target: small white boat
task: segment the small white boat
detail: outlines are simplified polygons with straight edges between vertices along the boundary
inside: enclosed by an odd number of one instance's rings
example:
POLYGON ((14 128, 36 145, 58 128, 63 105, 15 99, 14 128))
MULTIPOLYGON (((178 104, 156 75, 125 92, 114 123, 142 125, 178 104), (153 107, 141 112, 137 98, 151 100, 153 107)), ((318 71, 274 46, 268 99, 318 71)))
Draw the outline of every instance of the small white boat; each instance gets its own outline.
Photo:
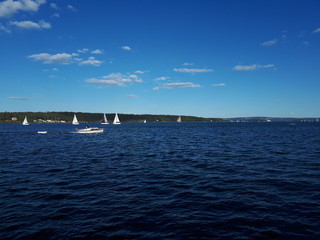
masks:
POLYGON ((27 122, 27 118, 26 115, 22 124, 23 125, 29 125, 28 120, 27 122))
POLYGON ((41 134, 47 134, 47 131, 39 131, 36 133, 41 134))
POLYGON ((74 115, 72 123, 74 125, 79 125, 79 123, 75 114, 74 115))
POLYGON ((100 123, 103 124, 109 124, 109 122, 107 120, 106 114, 104 114, 103 119, 104 120, 100 123))
POLYGON ((76 130, 76 133, 86 134, 99 133, 103 133, 104 131, 104 129, 103 128, 91 127, 87 126, 83 129, 80 129, 76 130))
POLYGON ((177 120, 178 123, 182 122, 181 116, 179 116, 177 120))
POLYGON ((114 124, 121 124, 120 120, 119 119, 118 114, 116 113, 113 123, 114 124))
POLYGON ((142 122, 145 123, 147 122, 146 119, 142 122))

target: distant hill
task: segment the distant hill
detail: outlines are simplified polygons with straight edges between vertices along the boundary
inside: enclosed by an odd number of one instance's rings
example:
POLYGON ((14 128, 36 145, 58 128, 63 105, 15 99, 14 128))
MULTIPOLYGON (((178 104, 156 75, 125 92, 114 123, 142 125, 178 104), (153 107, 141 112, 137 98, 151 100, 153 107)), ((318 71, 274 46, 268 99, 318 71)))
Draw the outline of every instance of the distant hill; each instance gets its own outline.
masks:
MULTIPOLYGON (((103 113, 95 113, 73 112, 0 112, 0 123, 17 123, 22 122, 25 116, 27 116, 29 122, 35 122, 39 123, 48 122, 71 122, 74 114, 76 114, 79 121, 82 122, 101 122, 103 118, 103 113)), ((141 114, 124 114, 118 113, 121 122, 142 122, 145 120, 148 122, 176 122, 178 115, 163 115, 141 114)), ((205 118, 193 116, 181 116, 183 122, 218 122, 225 121, 224 119, 216 118, 205 118)), ((109 122, 113 121, 115 113, 107 113, 106 115, 109 122)))

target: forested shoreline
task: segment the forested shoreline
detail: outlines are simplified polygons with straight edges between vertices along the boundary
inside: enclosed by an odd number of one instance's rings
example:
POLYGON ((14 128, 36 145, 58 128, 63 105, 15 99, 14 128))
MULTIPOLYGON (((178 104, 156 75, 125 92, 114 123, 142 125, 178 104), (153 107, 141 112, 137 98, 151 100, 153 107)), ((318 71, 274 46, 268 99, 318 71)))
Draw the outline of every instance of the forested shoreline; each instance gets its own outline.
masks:
MULTIPOLYGON (((18 123, 22 122, 25 116, 27 117, 29 122, 42 123, 49 123, 47 122, 56 123, 70 123, 72 120, 74 114, 76 114, 79 122, 101 122, 103 118, 103 113, 97 113, 75 112, 0 112, 0 123, 18 123)), ((179 115, 165 115, 143 114, 130 114, 118 113, 121 122, 142 122, 145 120, 148 122, 176 122, 179 115)), ((210 122, 212 121, 217 122, 224 121, 223 119, 215 118, 205 118, 193 116, 185 116, 181 116, 183 122, 210 122)), ((115 113, 106 113, 107 118, 110 123, 114 120, 115 113)))

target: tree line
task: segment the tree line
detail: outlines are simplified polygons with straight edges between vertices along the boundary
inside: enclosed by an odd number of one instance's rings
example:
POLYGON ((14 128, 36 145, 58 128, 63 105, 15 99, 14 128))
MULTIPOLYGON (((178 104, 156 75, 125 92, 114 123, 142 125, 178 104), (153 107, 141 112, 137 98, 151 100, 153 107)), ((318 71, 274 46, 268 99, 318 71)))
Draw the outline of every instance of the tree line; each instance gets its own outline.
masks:
MULTIPOLYGON (((27 117, 29 122, 42 122, 38 120, 48 121, 49 120, 56 122, 72 122, 73 116, 75 113, 79 122, 101 122, 103 119, 103 113, 96 113, 74 112, 0 112, 0 123, 17 123, 22 122, 25 116, 27 117)), ((142 122, 145 120, 148 122, 176 122, 179 115, 163 115, 141 114, 124 114, 118 113, 121 122, 142 122)), ((216 122, 224 121, 223 119, 217 118, 205 118, 193 116, 181 116, 183 122, 207 122, 211 121, 216 122)), ((114 120, 115 113, 106 113, 107 118, 110 123, 114 120)))

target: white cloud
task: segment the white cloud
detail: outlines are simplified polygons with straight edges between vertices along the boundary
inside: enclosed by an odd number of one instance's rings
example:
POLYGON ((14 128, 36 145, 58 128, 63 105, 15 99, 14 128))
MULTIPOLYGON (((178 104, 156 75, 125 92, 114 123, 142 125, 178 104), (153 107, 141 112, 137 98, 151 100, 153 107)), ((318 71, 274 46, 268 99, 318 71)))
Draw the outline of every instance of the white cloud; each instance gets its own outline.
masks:
POLYGON ((113 73, 108 75, 107 75, 100 78, 91 78, 84 81, 88 83, 93 83, 103 86, 101 85, 110 86, 119 86, 123 87, 130 83, 135 83, 133 82, 139 83, 144 81, 137 76, 138 75, 130 74, 113 73))
MULTIPOLYGON (((44 63, 45 64, 64 64, 64 65, 77 63, 80 65, 99 66, 104 62, 99 60, 98 60, 91 56, 86 59, 80 58, 78 53, 70 53, 72 54, 66 53, 59 53, 55 54, 43 53, 38 53, 40 54, 35 54, 28 56, 27 57, 27 58, 44 63)), ((90 51, 87 49, 84 49, 76 51, 81 53, 90 51)))
POLYGON ((138 76, 134 74, 130 74, 129 77, 130 78, 134 79, 138 79, 138 76))
POLYGON ((198 84, 195 84, 191 82, 179 82, 175 83, 167 83, 157 87, 153 88, 153 90, 165 89, 182 88, 193 88, 202 87, 198 84))
POLYGON ((0 32, 3 31, 7 33, 11 33, 11 30, 4 26, 0 23, 0 32))
POLYGON ((191 73, 203 73, 208 72, 212 72, 215 70, 209 69, 198 69, 192 68, 194 69, 188 68, 175 68, 172 70, 176 72, 191 73))
POLYGON ((59 9, 56 3, 50 3, 50 7, 57 10, 59 9))
POLYGON ((16 0, 18 1, 10 0, 6 0, 2 2, 0 2, 0 18, 3 17, 9 17, 14 14, 19 12, 20 11, 33 12, 37 12, 39 9, 40 5, 46 3, 46 0, 16 0))
POLYGON ((50 16, 53 18, 60 18, 60 14, 56 13, 50 16))
POLYGON ((97 49, 90 52, 93 54, 103 54, 103 50, 97 49))
POLYGON ((184 63, 181 65, 186 66, 193 66, 195 64, 193 63, 184 63))
POLYGON ((134 94, 128 94, 127 97, 132 98, 139 98, 139 96, 134 94))
POLYGON ((74 11, 78 11, 71 5, 67 5, 67 7, 68 9, 74 11))
POLYGON ((144 74, 146 72, 139 70, 138 70, 133 73, 140 74, 144 74))
POLYGON ((89 57, 88 59, 80 62, 79 65, 85 65, 96 66, 100 66, 103 62, 104 61, 97 60, 93 57, 89 57))
POLYGON ((275 66, 274 64, 262 65, 252 64, 254 65, 236 65, 234 68, 233 66, 233 70, 240 71, 251 71, 263 68, 274 68, 275 70, 275 66))
POLYGON ((28 100, 31 98, 25 97, 9 97, 6 99, 15 100, 28 100))
POLYGON ((94 83, 99 85, 114 86, 125 86, 125 84, 112 79, 107 80, 101 79, 92 78, 88 79, 84 82, 90 83, 94 83))
POLYGON ((318 28, 314 30, 313 33, 320 33, 320 28, 318 28))
POLYGON ((223 87, 227 85, 224 83, 219 83, 217 84, 212 84, 212 86, 217 87, 223 87))
POLYGON ((278 40, 276 39, 272 39, 274 40, 267 41, 263 43, 262 42, 262 46, 267 47, 272 46, 276 44, 277 44, 278 40))
POLYGON ((38 29, 36 30, 45 29, 49 29, 51 28, 51 24, 46 22, 42 20, 41 19, 38 23, 30 21, 10 21, 9 24, 20 28, 29 29, 38 29))
POLYGON ((34 54, 27 57, 36 61, 39 61, 46 64, 70 64, 72 61, 73 54, 62 53, 54 54, 54 55, 47 53, 42 53, 38 54, 34 54))
POLYGON ((81 49, 77 50, 78 53, 86 53, 90 50, 86 48, 81 49))
POLYGON ((127 46, 121 46, 122 49, 127 51, 131 51, 132 50, 131 47, 127 46))
POLYGON ((155 78, 156 81, 164 81, 169 79, 169 77, 158 77, 160 78, 155 78))
POLYGON ((54 71, 56 72, 60 70, 57 68, 53 68, 51 69, 44 69, 41 71, 45 72, 54 71))

